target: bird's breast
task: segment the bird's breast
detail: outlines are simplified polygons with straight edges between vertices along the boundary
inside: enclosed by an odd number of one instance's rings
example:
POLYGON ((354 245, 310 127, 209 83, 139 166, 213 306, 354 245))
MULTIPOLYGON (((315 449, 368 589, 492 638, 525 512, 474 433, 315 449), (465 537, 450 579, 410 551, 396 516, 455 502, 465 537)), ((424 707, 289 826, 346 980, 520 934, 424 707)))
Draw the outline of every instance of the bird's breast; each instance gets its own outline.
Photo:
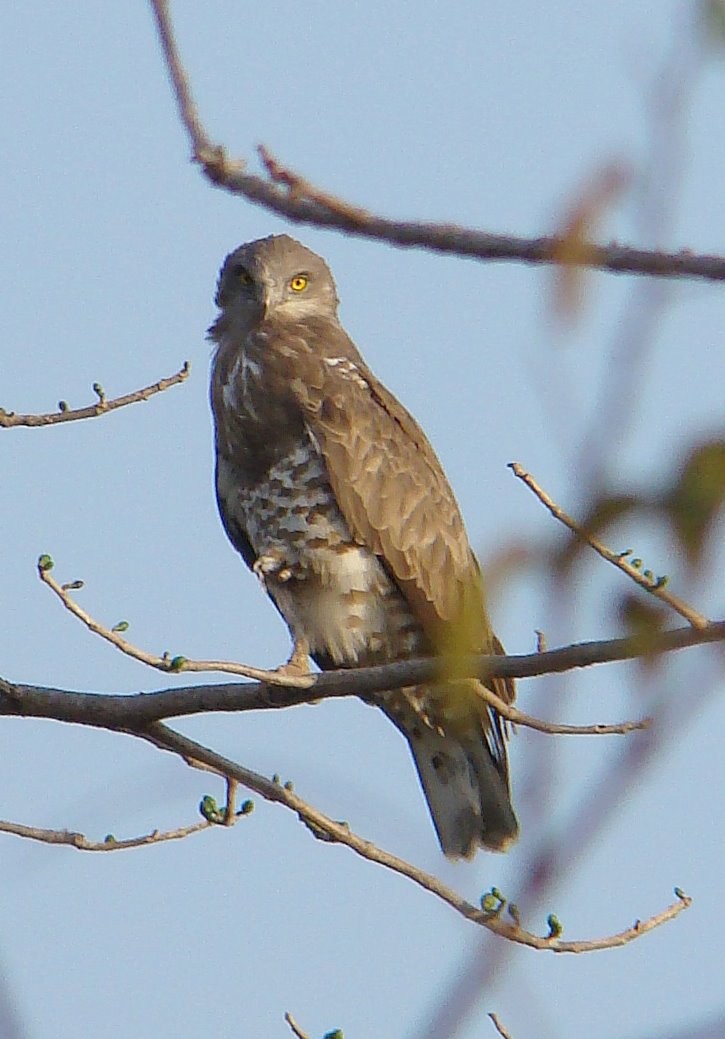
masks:
POLYGON ((369 547, 356 541, 338 505, 329 480, 325 462, 312 438, 308 434, 251 486, 232 485, 221 470, 219 490, 241 521, 258 560, 262 559, 266 568, 264 583, 294 635, 307 639, 312 655, 322 664, 339 666, 374 663, 410 656, 423 649, 423 634, 406 601, 381 560, 369 547))

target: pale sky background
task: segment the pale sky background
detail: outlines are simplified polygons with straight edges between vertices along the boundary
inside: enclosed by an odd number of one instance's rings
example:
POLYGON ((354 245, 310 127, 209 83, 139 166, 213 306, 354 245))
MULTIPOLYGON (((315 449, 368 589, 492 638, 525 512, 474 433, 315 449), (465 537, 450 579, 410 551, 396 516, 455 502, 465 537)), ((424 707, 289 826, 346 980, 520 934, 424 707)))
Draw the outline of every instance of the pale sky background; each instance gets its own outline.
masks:
MULTIPOLYGON (((640 364, 621 351, 649 292, 647 281, 590 274, 584 316, 566 335, 552 315, 552 272, 508 263, 487 265, 297 228, 209 186, 190 162, 146 4, 28 3, 3 5, 0 34, 1 406, 23 412, 90 403, 94 380, 117 396, 193 363, 187 385, 100 420, 0 435, 3 493, 0 672, 10 679, 87 691, 130 692, 174 685, 93 637, 68 615, 34 576, 38 554, 51 552, 59 580, 85 579, 79 601, 108 625, 127 618, 130 638, 147 649, 274 666, 288 655, 287 631, 223 536, 213 497, 211 435, 206 390, 215 278, 224 255, 243 241, 286 230, 329 259, 338 283, 343 321, 372 367, 423 423, 459 496, 473 542, 485 560, 511 543, 561 536, 541 507, 505 467, 518 459, 571 511, 582 513, 587 461, 579 449, 597 413, 598 393, 615 365, 633 365, 634 415, 611 464, 618 485, 655 487, 688 445, 723 428, 723 287, 689 282, 673 286, 640 364)), ((179 43, 210 135, 249 159, 259 141, 316 183, 387 216, 454 221, 500 232, 535 235, 556 229, 569 201, 601 165, 616 160, 634 171, 633 187, 607 216, 599 236, 644 244, 654 225, 643 218, 643 183, 665 84, 677 82, 695 5, 674 0, 305 3, 186 2, 173 5, 179 43)), ((310 836, 291 813, 256 799, 256 812, 237 826, 146 849, 97 856, 0 835, 0 976, 14 1015, 13 1039, 66 1039, 80 1035, 275 1039, 290 1034, 282 1015, 289 1009, 313 1038, 339 1026, 347 1036, 416 1039, 475 953, 496 942, 412 884, 310 836)), ((649 697, 673 696, 684 730, 628 794, 578 865, 539 906, 521 905, 525 923, 540 932, 554 909, 571 939, 618 931, 666 906, 677 883, 696 900, 681 918, 623 949, 577 957, 516 950, 457 1033, 463 1039, 494 1035, 485 1012, 495 1010, 516 1039, 645 1039, 723 1017, 725 949, 722 728, 725 718, 713 650, 689 650, 645 681, 633 665, 599 669, 563 681, 519 684, 521 707, 576 721, 614 721, 646 712, 649 697)), ((625 738, 556 738, 522 731, 510 752, 523 838, 506 858, 480 854, 471 865, 449 865, 440 853, 405 745, 382 715, 351 700, 274 713, 185 719, 179 729, 259 772, 292 778, 300 795, 358 832, 435 873, 473 901, 494 883, 514 898, 538 837, 556 834, 582 799, 597 819, 596 779, 621 755, 625 738), (550 783, 537 802, 526 782, 543 759, 550 783)), ((30 824, 122 837, 193 822, 201 795, 223 796, 223 784, 131 738, 44 722, 2 719, 0 816, 30 824)), ((722 53, 703 62, 689 84, 674 147, 655 163, 664 182, 681 154, 671 211, 653 233, 663 244, 722 254, 725 248, 725 63, 722 53)), ((512 577, 493 605, 497 630, 512 653, 533 650, 535 629, 546 630, 550 646, 622 633, 615 607, 627 581, 594 557, 577 571, 572 601, 557 607, 536 572, 512 577)), ((713 554, 701 582, 689 585, 667 534, 634 517, 616 535, 711 616, 723 616, 723 554, 713 554)))

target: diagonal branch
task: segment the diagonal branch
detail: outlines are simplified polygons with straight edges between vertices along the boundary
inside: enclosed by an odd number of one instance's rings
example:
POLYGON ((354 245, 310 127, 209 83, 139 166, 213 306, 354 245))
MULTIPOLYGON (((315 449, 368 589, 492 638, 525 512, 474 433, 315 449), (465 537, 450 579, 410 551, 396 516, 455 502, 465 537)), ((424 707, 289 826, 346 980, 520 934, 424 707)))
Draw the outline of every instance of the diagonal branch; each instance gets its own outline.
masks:
POLYGON ((684 249, 676 253, 632 248, 613 243, 604 246, 584 241, 578 242, 574 252, 565 236, 521 237, 488 233, 450 224, 399 221, 380 217, 317 188, 304 178, 284 166, 265 149, 260 152, 268 177, 261 177, 246 172, 244 161, 229 159, 223 147, 211 141, 200 118, 176 44, 167 0, 150 0, 167 68, 174 90, 180 117, 191 141, 193 160, 198 163, 211 183, 296 222, 340 230, 352 235, 483 260, 511 260, 537 264, 554 263, 596 268, 613 272, 676 278, 700 278, 717 281, 725 280, 725 257, 698 255, 684 249))
POLYGON ((662 582, 650 579, 628 562, 625 556, 615 553, 579 524, 552 500, 525 469, 518 462, 511 462, 508 466, 513 472, 515 476, 524 482, 554 517, 561 522, 581 540, 594 549, 599 555, 622 571, 644 590, 664 602, 687 620, 694 628, 702 630, 708 627, 710 621, 686 602, 669 592, 662 582))
POLYGON ((107 399, 101 386, 96 382, 93 387, 98 399, 96 403, 82 408, 70 409, 65 402, 61 401, 57 412, 41 414, 28 414, 22 415, 0 409, 0 428, 22 427, 40 427, 97 417, 128 405, 147 400, 154 395, 185 381, 190 373, 190 365, 188 360, 177 373, 140 389, 114 399, 107 399))
POLYGON ((50 556, 46 554, 40 556, 37 567, 40 580, 49 587, 68 610, 90 630, 126 655, 157 670, 175 673, 186 672, 218 672, 231 674, 277 685, 300 689, 309 689, 313 678, 257 668, 249 665, 226 661, 195 661, 180 655, 172 656, 168 653, 153 654, 136 646, 123 637, 121 633, 127 630, 128 624, 124 620, 110 628, 95 619, 74 600, 69 592, 83 587, 84 582, 76 581, 60 584, 51 574, 54 564, 50 556))
POLYGON ((447 904, 466 919, 510 941, 532 948, 560 953, 581 953, 617 947, 628 943, 677 916, 691 904, 691 899, 675 888, 677 900, 659 913, 645 920, 639 920, 625 930, 609 936, 587 940, 570 941, 560 938, 560 930, 549 927, 548 934, 541 936, 524 929, 515 917, 504 919, 500 914, 504 900, 495 911, 479 908, 468 902, 436 877, 393 855, 354 833, 346 823, 336 822, 300 798, 291 788, 291 784, 284 784, 270 780, 218 754, 160 723, 155 723, 143 730, 129 731, 130 735, 146 740, 155 746, 175 753, 194 765, 201 762, 221 775, 236 780, 266 800, 281 804, 293 812, 317 838, 345 845, 362 857, 409 879, 447 904))

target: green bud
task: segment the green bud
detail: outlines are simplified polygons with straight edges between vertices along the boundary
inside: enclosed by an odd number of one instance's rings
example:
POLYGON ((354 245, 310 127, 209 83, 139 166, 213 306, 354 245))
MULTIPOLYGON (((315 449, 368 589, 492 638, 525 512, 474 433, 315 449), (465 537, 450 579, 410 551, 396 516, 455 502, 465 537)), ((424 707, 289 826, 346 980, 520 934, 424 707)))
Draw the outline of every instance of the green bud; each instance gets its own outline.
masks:
POLYGON ((215 799, 210 795, 205 795, 199 803, 199 809, 200 813, 207 821, 215 823, 222 821, 222 814, 215 799))
POLYGON ((500 891, 493 886, 490 891, 485 893, 481 898, 480 903, 482 910, 488 915, 494 916, 500 914, 506 904, 500 891))
POLYGON ((42 554, 39 558, 37 563, 38 569, 44 572, 52 570, 54 566, 54 562, 52 558, 49 554, 42 554))
POLYGON ((115 624, 111 629, 112 632, 116 632, 118 633, 127 631, 129 627, 129 621, 123 620, 115 624))
POLYGON ((104 838, 103 844, 114 844, 118 842, 114 835, 109 833, 104 838))
POLYGON ((293 782, 288 780, 282 785, 284 785, 284 789, 289 792, 293 792, 294 788, 294 786, 293 782))
POLYGON ((641 569, 643 563, 642 559, 638 558, 633 558, 631 561, 631 566, 636 569, 641 569))
POLYGON ((254 803, 251 799, 247 799, 240 805, 237 815, 248 815, 252 813, 254 809, 254 803))
POLYGON ((169 670, 176 672, 181 671, 186 663, 187 658, 181 655, 172 657, 168 664, 169 670))
POLYGON ((555 914, 549 914, 547 918, 547 925, 549 929, 548 938, 552 939, 557 938, 563 933, 563 926, 555 914))
POLYGON ((58 410, 61 412, 65 412, 69 410, 69 404, 64 400, 60 400, 58 403, 58 410))

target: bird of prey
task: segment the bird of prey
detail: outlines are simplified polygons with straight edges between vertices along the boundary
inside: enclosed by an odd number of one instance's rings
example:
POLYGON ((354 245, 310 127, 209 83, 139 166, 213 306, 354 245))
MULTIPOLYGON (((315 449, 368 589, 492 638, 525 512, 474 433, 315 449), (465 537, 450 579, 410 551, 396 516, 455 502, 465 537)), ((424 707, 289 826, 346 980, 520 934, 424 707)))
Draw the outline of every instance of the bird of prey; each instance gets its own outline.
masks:
MULTIPOLYGON (((504 653, 487 617, 480 569, 468 541, 459 508, 437 457, 417 422, 373 374, 339 322, 336 286, 326 261, 287 235, 275 235, 240 246, 226 258, 220 273, 215 301, 220 311, 208 334, 215 344, 210 393, 215 429, 217 501, 227 537, 262 583, 290 630, 294 648, 287 668, 307 670, 310 656, 321 669, 363 666, 432 655, 451 658, 457 653, 504 653)), ((505 723, 484 701, 478 680, 445 679, 443 670, 439 681, 369 697, 397 726, 409 743, 441 847, 449 858, 470 858, 479 846, 502 851, 517 837, 518 825, 510 802, 505 723)), ((508 704, 514 699, 513 682, 493 677, 486 685, 508 704)))

